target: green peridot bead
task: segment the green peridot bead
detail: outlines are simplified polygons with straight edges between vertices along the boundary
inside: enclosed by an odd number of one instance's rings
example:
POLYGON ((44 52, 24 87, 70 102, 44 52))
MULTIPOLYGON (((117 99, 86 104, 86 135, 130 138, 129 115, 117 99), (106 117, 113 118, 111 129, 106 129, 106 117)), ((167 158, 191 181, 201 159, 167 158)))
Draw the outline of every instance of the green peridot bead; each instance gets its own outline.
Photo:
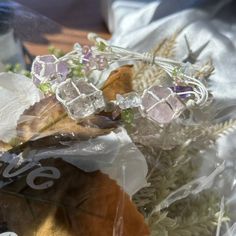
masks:
POLYGON ((43 83, 39 85, 39 88, 43 93, 47 93, 51 92, 51 85, 48 83, 43 83))
POLYGON ((104 42, 99 42, 97 45, 99 51, 103 51, 101 52, 105 51, 105 50, 107 46, 104 42))
POLYGON ((121 118, 123 121, 124 122, 128 124, 132 124, 134 120, 134 114, 132 109, 124 109, 126 110, 122 110, 121 114, 121 118))

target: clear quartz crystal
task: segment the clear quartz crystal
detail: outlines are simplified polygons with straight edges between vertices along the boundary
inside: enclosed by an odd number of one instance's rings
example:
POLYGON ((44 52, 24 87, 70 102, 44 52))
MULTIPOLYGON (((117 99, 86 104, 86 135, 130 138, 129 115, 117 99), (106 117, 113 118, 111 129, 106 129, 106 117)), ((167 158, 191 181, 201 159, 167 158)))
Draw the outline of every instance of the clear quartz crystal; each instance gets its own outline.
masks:
POLYGON ((126 109, 130 108, 139 107, 141 103, 141 98, 138 93, 134 92, 132 92, 122 95, 118 94, 116 97, 117 102, 118 106, 122 109, 126 109))
POLYGON ((68 112, 73 119, 77 120, 82 119, 104 109, 105 105, 104 99, 103 96, 102 91, 98 90, 95 86, 90 83, 88 83, 84 80, 82 79, 78 79, 80 80, 74 80, 76 81, 69 80, 65 83, 59 88, 57 96, 59 96, 62 101, 63 105, 67 108, 68 112))
POLYGON ((196 74, 197 69, 196 65, 195 67, 190 63, 188 62, 184 64, 182 68, 183 69, 183 73, 189 76, 194 76, 195 72, 196 74))
POLYGON ((103 95, 102 91, 96 91, 96 93, 95 91, 91 97, 90 97, 92 100, 93 106, 97 109, 95 110, 100 111, 104 109, 105 108, 105 104, 103 95))
POLYGON ((88 116, 93 114, 95 111, 94 107, 90 100, 86 95, 81 95, 69 103, 67 104, 67 108, 69 113, 73 119, 81 119, 88 116))
POLYGON ((60 94, 62 99, 68 102, 72 100, 73 99, 75 99, 78 95, 78 93, 74 88, 72 84, 73 83, 66 83, 61 90, 61 94, 60 94))

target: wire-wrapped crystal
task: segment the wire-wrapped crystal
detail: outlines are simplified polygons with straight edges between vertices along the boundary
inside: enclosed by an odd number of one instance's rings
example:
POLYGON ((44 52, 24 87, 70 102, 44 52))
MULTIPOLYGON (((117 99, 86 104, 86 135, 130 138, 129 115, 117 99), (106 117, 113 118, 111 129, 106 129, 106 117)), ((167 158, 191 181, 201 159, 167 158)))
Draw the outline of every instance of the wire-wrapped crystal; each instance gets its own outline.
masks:
POLYGON ((37 56, 34 61, 32 65, 31 74, 32 74, 33 82, 37 85, 48 82, 52 82, 54 80, 59 80, 58 82, 64 81, 69 73, 69 69, 67 64, 63 61, 58 60, 54 55, 46 55, 42 56, 37 56))
POLYGON ((80 79, 74 80, 69 79, 59 85, 56 92, 57 99, 65 106, 68 112, 71 117, 72 118, 76 120, 82 119, 91 115, 95 113, 99 112, 105 108, 105 102, 103 96, 102 91, 97 89, 93 84, 87 82, 83 79, 80 79))
POLYGON ((170 88, 168 88, 157 86, 152 86, 152 87, 144 91, 142 98, 142 102, 141 109, 142 114, 151 120, 159 123, 160 124, 164 124, 169 123, 173 120, 177 118, 186 108, 184 103, 180 100, 177 94, 173 92, 170 88))

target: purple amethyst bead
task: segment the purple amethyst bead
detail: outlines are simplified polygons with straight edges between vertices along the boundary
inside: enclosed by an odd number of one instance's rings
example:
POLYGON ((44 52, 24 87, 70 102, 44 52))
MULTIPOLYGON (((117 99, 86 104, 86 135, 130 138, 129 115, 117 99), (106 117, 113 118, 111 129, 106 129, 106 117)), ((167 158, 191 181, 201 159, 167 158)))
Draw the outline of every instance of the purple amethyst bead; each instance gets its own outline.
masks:
POLYGON ((91 51, 87 53, 88 54, 83 55, 82 59, 82 63, 85 64, 89 62, 91 60, 92 56, 92 52, 91 51))
POLYGON ((85 55, 89 55, 87 54, 91 53, 91 48, 89 46, 85 45, 82 47, 82 54, 85 55))
MULTIPOLYGON (((178 94, 179 93, 188 92, 193 91, 193 88, 190 86, 182 86, 178 85, 176 86, 170 87, 170 89, 174 92, 178 94)), ((189 93, 187 94, 180 94, 179 97, 183 99, 190 97, 192 95, 189 93)))
POLYGON ((108 62, 106 58, 102 56, 97 56, 96 59, 96 68, 101 71, 107 68, 108 64, 108 62))

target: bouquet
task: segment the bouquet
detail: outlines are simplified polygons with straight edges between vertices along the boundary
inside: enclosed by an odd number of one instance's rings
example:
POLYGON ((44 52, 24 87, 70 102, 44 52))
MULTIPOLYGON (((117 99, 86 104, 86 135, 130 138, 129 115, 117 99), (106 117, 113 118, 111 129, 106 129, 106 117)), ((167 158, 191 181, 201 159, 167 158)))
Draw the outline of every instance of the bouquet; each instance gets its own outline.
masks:
MULTIPOLYGON (((227 119, 227 111, 232 105, 224 106, 215 99, 209 88, 214 67, 212 60, 197 62, 191 50, 184 62, 175 59, 174 48, 179 46, 175 43, 178 32, 174 32, 172 36, 160 42, 151 51, 142 53, 111 45, 107 41, 92 33, 87 35, 93 46, 75 44, 73 49, 68 53, 59 55, 51 54, 35 57, 30 71, 22 71, 13 66, 7 68, 8 72, 0 73, 0 144, 1 178, 0 199, 1 203, 0 220, 0 232, 12 235, 81 235, 122 236, 167 235, 174 236, 209 235, 235 235, 233 202, 234 196, 234 167, 230 160, 221 160, 219 152, 219 143, 229 139, 234 131, 236 123, 235 119, 227 119)), ((186 36, 186 44, 190 47, 191 43, 186 36)))

